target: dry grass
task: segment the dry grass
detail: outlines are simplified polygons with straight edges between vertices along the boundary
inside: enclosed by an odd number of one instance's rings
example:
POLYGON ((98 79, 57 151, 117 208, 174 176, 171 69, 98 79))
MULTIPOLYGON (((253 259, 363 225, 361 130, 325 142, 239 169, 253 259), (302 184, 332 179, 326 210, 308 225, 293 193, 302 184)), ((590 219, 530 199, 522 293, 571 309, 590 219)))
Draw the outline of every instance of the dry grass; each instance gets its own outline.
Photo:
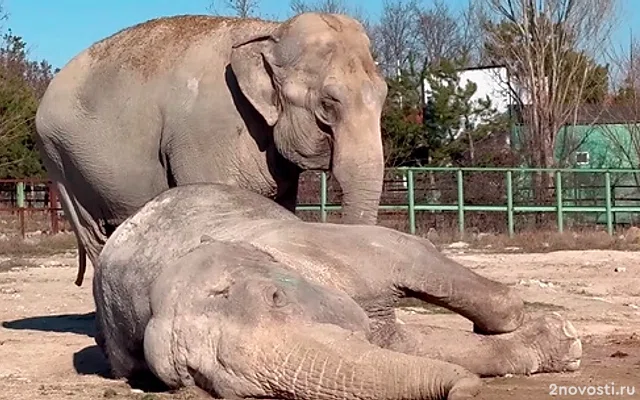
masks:
POLYGON ((21 258, 10 258, 5 260, 0 260, 0 273, 8 272, 16 269, 36 267, 35 263, 25 260, 21 258))
POLYGON ((26 236, 23 240, 21 236, 21 225, 18 213, 4 212, 0 213, 0 256, 13 257, 46 256, 74 250, 76 247, 76 242, 73 234, 69 230, 69 225, 65 220, 60 220, 58 224, 59 229, 64 232, 53 235, 51 233, 51 217, 48 212, 34 211, 25 213, 24 219, 26 236))
MULTIPOLYGON (((38 232, 50 233, 52 230, 52 226, 51 215, 47 212, 39 210, 26 211, 24 215, 25 230, 27 233, 38 232)), ((21 230, 21 221, 18 213, 14 213, 3 211, 0 214, 0 237, 3 235, 11 236, 20 234, 21 230)), ((60 231, 70 230, 70 225, 66 220, 59 218, 58 227, 60 231)))
POLYGON ((468 244, 469 248, 490 252, 511 251, 530 253, 548 252, 564 250, 622 250, 635 251, 640 250, 640 241, 626 235, 615 235, 611 236, 606 232, 597 230, 567 231, 560 233, 556 231, 529 231, 516 233, 512 238, 505 234, 475 233, 468 234, 461 238, 457 232, 447 232, 427 236, 433 243, 442 248, 448 247, 452 242, 463 241, 468 244))
POLYGON ((74 235, 69 233, 54 235, 39 235, 23 239, 18 236, 14 236, 4 240, 0 240, 0 255, 8 257, 46 256, 72 251, 76 249, 76 241, 74 235))
MULTIPOLYGON (((504 233, 496 230, 494 224, 483 226, 482 221, 470 219, 464 236, 459 235, 455 218, 444 215, 441 222, 426 218, 417 220, 416 234, 427 238, 440 248, 445 248, 452 243, 463 241, 471 248, 491 252, 512 251, 519 252, 547 252, 563 250, 640 250, 640 233, 628 234, 630 230, 638 228, 620 229, 611 236, 600 226, 595 226, 570 229, 566 227, 563 233, 559 233, 555 227, 555 223, 549 223, 540 229, 531 228, 517 231, 513 238, 504 233), (433 228, 434 224, 438 229, 433 228)), ((406 214, 397 212, 381 212, 379 216, 379 225, 405 232, 409 231, 406 214)), ((300 217, 307 221, 320 222, 319 212, 299 212, 300 217)), ((327 222, 339 223, 340 215, 336 212, 329 212, 327 222)))
MULTIPOLYGON (((489 233, 490 229, 484 230, 475 226, 467 227, 464 237, 458 233, 455 220, 437 223, 438 229, 433 228, 432 220, 417 220, 417 234, 428 238, 441 249, 446 248, 452 243, 462 241, 466 243, 466 248, 491 252, 547 252, 563 250, 640 250, 640 233, 629 234, 629 230, 619 231, 611 237, 602 227, 575 229, 567 229, 561 234, 551 224, 542 229, 519 230, 511 239, 506 233, 489 233)), ((46 234, 50 229, 50 220, 47 214, 35 213, 27 219, 27 238, 21 240, 17 216, 6 214, 0 215, 0 255, 48 255, 73 250, 76 246, 73 234, 69 231, 55 235, 46 234)), ((380 217, 380 225, 406 232, 409 231, 405 213, 389 213, 381 212, 380 217)), ((299 212, 300 217, 307 221, 319 221, 319 214, 314 212, 299 212)), ((339 222, 340 218, 339 213, 331 212, 328 215, 328 222, 339 222)), ((61 220, 59 227, 68 229, 68 223, 61 220)))

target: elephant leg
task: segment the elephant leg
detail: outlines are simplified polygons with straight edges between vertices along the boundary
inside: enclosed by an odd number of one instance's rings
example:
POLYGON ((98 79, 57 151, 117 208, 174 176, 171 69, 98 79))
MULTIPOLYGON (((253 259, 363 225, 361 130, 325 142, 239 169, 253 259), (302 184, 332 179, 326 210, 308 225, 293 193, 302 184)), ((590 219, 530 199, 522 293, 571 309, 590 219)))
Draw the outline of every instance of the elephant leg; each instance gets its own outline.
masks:
POLYGON ((420 238, 411 238, 407 246, 400 247, 412 256, 407 261, 394 265, 396 278, 396 287, 402 291, 405 296, 417 298, 432 304, 442 306, 467 318, 474 323, 474 332, 492 334, 511 332, 520 326, 524 318, 524 302, 513 289, 501 283, 482 276, 445 256, 427 240, 420 238))
POLYGON ((76 237, 78 248, 78 272, 75 284, 81 287, 86 269, 86 261, 88 257, 92 264, 96 265, 99 253, 107 238, 101 232, 97 224, 91 217, 87 211, 81 206, 75 197, 66 187, 62 182, 56 180, 56 187, 59 193, 62 207, 71 225, 76 237))
POLYGON ((555 312, 525 322, 518 330, 508 333, 488 336, 466 331, 448 329, 414 324, 396 325, 394 335, 386 335, 386 340, 380 345, 391 350, 413 355, 442 360, 459 365, 483 377, 500 376, 508 374, 529 374, 547 372, 575 371, 579 368, 582 351, 581 342, 575 329, 571 323, 555 312))
POLYGON ((102 288, 99 283, 100 273, 95 273, 93 277, 92 291, 95 307, 95 317, 94 322, 95 332, 94 341, 106 357, 107 355, 106 342, 104 326, 104 318, 103 309, 104 303, 101 301, 96 301, 103 296, 102 292, 102 288))

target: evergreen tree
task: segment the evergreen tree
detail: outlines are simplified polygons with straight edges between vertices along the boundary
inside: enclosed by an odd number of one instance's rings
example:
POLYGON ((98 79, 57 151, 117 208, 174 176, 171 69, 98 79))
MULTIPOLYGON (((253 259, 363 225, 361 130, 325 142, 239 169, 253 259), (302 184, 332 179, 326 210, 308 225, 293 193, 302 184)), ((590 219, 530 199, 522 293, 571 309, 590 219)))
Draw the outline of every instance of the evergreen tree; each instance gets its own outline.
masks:
POLYGON ((10 30, 3 36, 0 50, 0 178, 17 178, 45 176, 45 172, 42 166, 39 154, 34 143, 35 119, 38 103, 53 75, 50 65, 44 61, 38 62, 29 60, 24 40, 20 37, 15 35, 10 30))

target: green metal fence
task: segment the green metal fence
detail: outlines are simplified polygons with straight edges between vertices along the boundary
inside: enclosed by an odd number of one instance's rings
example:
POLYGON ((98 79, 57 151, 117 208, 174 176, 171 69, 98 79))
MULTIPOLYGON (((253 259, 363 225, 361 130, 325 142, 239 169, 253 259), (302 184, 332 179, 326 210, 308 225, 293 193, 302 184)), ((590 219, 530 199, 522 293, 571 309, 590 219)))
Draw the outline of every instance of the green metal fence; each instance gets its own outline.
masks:
MULTIPOLYGON (((513 236, 515 231, 515 214, 520 213, 555 213, 558 232, 564 232, 566 214, 587 213, 604 213, 607 232, 612 235, 614 231, 614 214, 619 213, 640 213, 640 190, 636 201, 625 201, 634 205, 615 205, 612 193, 615 188, 613 181, 620 182, 619 176, 626 176, 628 182, 630 176, 640 177, 640 169, 553 169, 531 168, 464 168, 427 167, 423 168, 402 168, 394 169, 395 172, 404 176, 406 180, 406 204, 381 205, 379 210, 407 211, 410 231, 414 235, 416 231, 416 213, 423 211, 435 212, 440 211, 457 212, 457 223, 459 232, 463 234, 465 230, 465 216, 467 212, 495 212, 506 213, 506 223, 509 236, 513 236), (444 204, 424 203, 416 201, 416 174, 436 173, 455 172, 457 193, 457 200, 452 204, 444 204), (504 204, 465 204, 465 174, 474 173, 501 173, 504 180, 504 204), (553 192, 554 202, 546 205, 519 204, 514 193, 514 175, 524 173, 546 173, 553 176, 553 192), (565 178, 571 174, 592 174, 604 183, 596 188, 605 195, 599 204, 579 205, 575 197, 563 195, 565 178)), ((326 222, 328 212, 341 209, 340 205, 327 203, 327 174, 322 172, 321 177, 320 203, 299 205, 296 210, 305 211, 319 211, 323 222, 326 222)), ((636 178, 626 188, 639 189, 636 178)), ((531 184, 524 190, 531 190, 531 184)))

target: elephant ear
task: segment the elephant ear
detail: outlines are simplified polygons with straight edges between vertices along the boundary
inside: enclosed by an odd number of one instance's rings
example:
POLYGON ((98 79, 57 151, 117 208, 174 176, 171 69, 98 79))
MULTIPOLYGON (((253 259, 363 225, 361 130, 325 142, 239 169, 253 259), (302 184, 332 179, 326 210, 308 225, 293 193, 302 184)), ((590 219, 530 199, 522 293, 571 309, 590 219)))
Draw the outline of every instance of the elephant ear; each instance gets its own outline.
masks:
POLYGON ((188 365, 183 353, 177 352, 175 348, 176 335, 173 331, 174 327, 171 320, 165 317, 153 316, 149 321, 144 331, 143 348, 145 360, 151 371, 155 375, 171 388, 175 388, 188 383, 194 384, 193 380, 186 367, 188 365))
POLYGON ((276 124, 279 114, 274 82, 273 46, 277 40, 271 35, 262 35, 234 45, 232 49, 230 65, 236 77, 239 87, 245 96, 271 127, 276 124))

